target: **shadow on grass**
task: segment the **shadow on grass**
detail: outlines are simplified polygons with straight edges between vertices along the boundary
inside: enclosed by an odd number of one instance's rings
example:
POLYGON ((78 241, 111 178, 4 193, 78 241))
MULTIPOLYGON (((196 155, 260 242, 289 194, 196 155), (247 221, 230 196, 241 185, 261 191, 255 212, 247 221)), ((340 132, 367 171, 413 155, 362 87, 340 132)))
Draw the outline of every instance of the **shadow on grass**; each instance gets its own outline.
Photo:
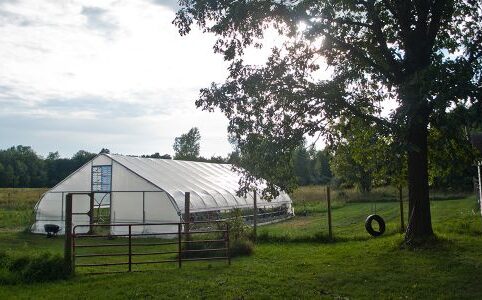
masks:
POLYGON ((314 235, 302 236, 278 235, 271 234, 267 232, 263 232, 257 236, 257 242, 260 243, 339 243, 343 242, 364 241, 375 239, 379 239, 396 235, 401 233, 394 231, 392 231, 387 233, 380 237, 373 237, 367 234, 367 236, 340 236, 334 235, 332 239, 326 233, 315 233, 314 235))

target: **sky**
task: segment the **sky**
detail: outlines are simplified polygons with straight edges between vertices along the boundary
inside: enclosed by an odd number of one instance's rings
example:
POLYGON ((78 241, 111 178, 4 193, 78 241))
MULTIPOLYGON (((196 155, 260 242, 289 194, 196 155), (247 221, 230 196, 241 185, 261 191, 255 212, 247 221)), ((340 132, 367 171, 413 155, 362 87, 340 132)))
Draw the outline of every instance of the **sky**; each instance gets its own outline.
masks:
MULTIPOLYGON (((180 36, 172 22, 178 7, 176 0, 41 0, 0 0, 0 150, 16 145, 30 146, 43 157, 57 150, 62 157, 70 157, 80 149, 96 153, 106 147, 113 153, 136 155, 158 153, 172 155, 174 138, 197 126, 201 134, 201 155, 207 157, 214 155, 226 156, 233 149, 227 140, 227 119, 219 112, 210 113, 196 108, 194 103, 201 88, 207 87, 213 82, 222 83, 227 75, 227 64, 220 55, 212 53, 216 38, 195 28, 186 36, 180 36)), ((265 32, 264 49, 247 49, 244 59, 247 64, 264 64, 272 46, 281 44, 282 40, 274 30, 265 32)), ((320 78, 330 76, 327 71, 320 78)))
POLYGON ((227 74, 226 65, 221 56, 213 53, 214 37, 194 29, 189 35, 181 37, 172 23, 177 5, 175 0, 99 1, 84 1, 76 0, 62 1, 0 0, 0 149, 20 144, 30 146, 42 156, 57 150, 64 157, 69 157, 81 149, 97 153, 103 148, 109 148, 112 153, 133 154, 150 154, 155 152, 173 154, 172 145, 175 138, 196 125, 201 131, 201 156, 225 155, 232 150, 227 140, 227 119, 220 113, 208 113, 196 108, 194 103, 201 88, 209 86, 211 82, 222 82, 227 74))

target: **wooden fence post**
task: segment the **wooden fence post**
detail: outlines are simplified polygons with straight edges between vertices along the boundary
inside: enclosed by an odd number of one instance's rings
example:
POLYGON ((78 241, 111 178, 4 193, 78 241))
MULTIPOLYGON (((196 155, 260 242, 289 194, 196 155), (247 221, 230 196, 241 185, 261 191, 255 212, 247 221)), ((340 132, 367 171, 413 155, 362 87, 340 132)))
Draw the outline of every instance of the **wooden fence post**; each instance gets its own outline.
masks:
POLYGON ((186 224, 184 224, 184 231, 186 236, 186 240, 190 240, 190 236, 189 235, 191 218, 190 209, 190 192, 185 192, 185 220, 184 220, 186 224))
POLYGON ((258 213, 257 204, 257 192, 258 191, 254 190, 254 204, 253 211, 254 209, 253 216, 253 236, 254 242, 256 242, 257 236, 257 217, 258 213))
POLYGON ((64 228, 65 232, 64 251, 64 261, 67 269, 69 273, 73 274, 72 257, 72 194, 68 193, 66 196, 65 222, 64 228))
POLYGON ((477 162, 478 174, 478 178, 479 196, 479 204, 481 208, 481 215, 482 213, 482 177, 481 170, 482 162, 480 161, 477 162))
POLYGON ((332 229, 332 225, 331 208, 331 201, 330 188, 328 185, 326 190, 327 192, 327 204, 328 220, 329 238, 331 239, 333 238, 332 229))
POLYGON ((181 268, 182 262, 182 225, 180 222, 178 225, 178 267, 181 268))
POLYGON ((89 204, 90 208, 88 213, 89 219, 89 234, 92 234, 93 232, 93 228, 95 227, 91 226, 94 224, 94 193, 89 193, 89 204))
POLYGON ((229 223, 226 223, 226 233, 225 237, 226 249, 226 253, 228 260, 228 265, 231 265, 231 261, 230 246, 230 232, 229 223))
POLYGON ((405 226, 404 221, 403 201, 402 186, 399 186, 399 194, 400 210, 400 214, 401 230, 402 234, 405 230, 405 226))
POLYGON ((131 272, 132 270, 132 225, 129 224, 128 229, 128 271, 131 272))

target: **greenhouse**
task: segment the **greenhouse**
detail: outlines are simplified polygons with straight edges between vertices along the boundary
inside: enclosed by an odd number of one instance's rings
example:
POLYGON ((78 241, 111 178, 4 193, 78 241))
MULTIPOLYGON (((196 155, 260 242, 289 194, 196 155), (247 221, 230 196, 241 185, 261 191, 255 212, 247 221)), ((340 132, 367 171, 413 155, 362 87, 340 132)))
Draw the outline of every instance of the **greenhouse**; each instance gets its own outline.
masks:
MULTIPOLYGON (((59 225, 62 232, 65 220, 66 194, 71 193, 93 193, 93 202, 89 195, 74 195, 72 202, 74 225, 86 225, 94 223, 104 223, 119 224, 132 223, 143 224, 185 221, 185 193, 190 192, 190 221, 219 220, 228 218, 233 210, 242 215, 248 223, 252 220, 254 203, 254 192, 242 197, 236 196, 240 175, 228 164, 208 163, 163 159, 143 158, 131 156, 100 154, 42 195, 35 208, 35 223, 31 226, 34 233, 45 233, 44 225, 49 224, 59 225)), ((257 201, 258 223, 268 223, 288 218, 293 216, 292 201, 286 193, 282 192, 278 197, 270 201, 258 196, 257 201)), ((153 231, 153 225, 136 226, 136 230, 143 232, 153 231)), ((111 227, 111 231, 123 231, 122 227, 111 227)))

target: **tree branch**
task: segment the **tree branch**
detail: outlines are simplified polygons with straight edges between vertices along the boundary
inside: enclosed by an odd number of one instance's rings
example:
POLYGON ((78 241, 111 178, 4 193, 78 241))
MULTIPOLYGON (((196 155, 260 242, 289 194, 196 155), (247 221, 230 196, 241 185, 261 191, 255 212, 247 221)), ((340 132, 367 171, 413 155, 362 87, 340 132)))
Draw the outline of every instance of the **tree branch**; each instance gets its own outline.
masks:
POLYGON ((400 26, 400 36, 407 50, 409 49, 411 42, 411 38, 410 28, 412 20, 411 9, 411 1, 405 0, 397 0, 397 8, 398 14, 395 15, 397 19, 400 26))
POLYGON ((376 62, 365 55, 361 48, 358 48, 346 42, 336 38, 325 31, 324 36, 329 39, 336 44, 343 50, 348 51, 357 58, 363 61, 375 69, 380 72, 386 77, 391 80, 395 80, 395 79, 389 70, 378 64, 376 62))
POLYGON ((339 24, 344 24, 349 25, 362 27, 370 29, 372 29, 372 27, 370 24, 362 22, 356 21, 351 20, 346 18, 337 18, 339 19, 334 19, 333 21, 339 24))
POLYGON ((443 16, 444 10, 446 6, 447 0, 434 0, 434 2, 432 8, 432 14, 430 22, 428 28, 427 36, 428 40, 428 50, 432 49, 435 42, 436 37, 441 25, 441 21, 443 16))
POLYGON ((372 22, 372 28, 376 39, 380 47, 379 49, 382 55, 385 59, 388 66, 394 78, 398 82, 400 82, 402 77, 402 73, 399 62, 394 58, 387 45, 387 41, 385 36, 382 31, 383 24, 377 12, 374 4, 375 0, 371 0, 367 2, 367 6, 368 15, 372 22))

